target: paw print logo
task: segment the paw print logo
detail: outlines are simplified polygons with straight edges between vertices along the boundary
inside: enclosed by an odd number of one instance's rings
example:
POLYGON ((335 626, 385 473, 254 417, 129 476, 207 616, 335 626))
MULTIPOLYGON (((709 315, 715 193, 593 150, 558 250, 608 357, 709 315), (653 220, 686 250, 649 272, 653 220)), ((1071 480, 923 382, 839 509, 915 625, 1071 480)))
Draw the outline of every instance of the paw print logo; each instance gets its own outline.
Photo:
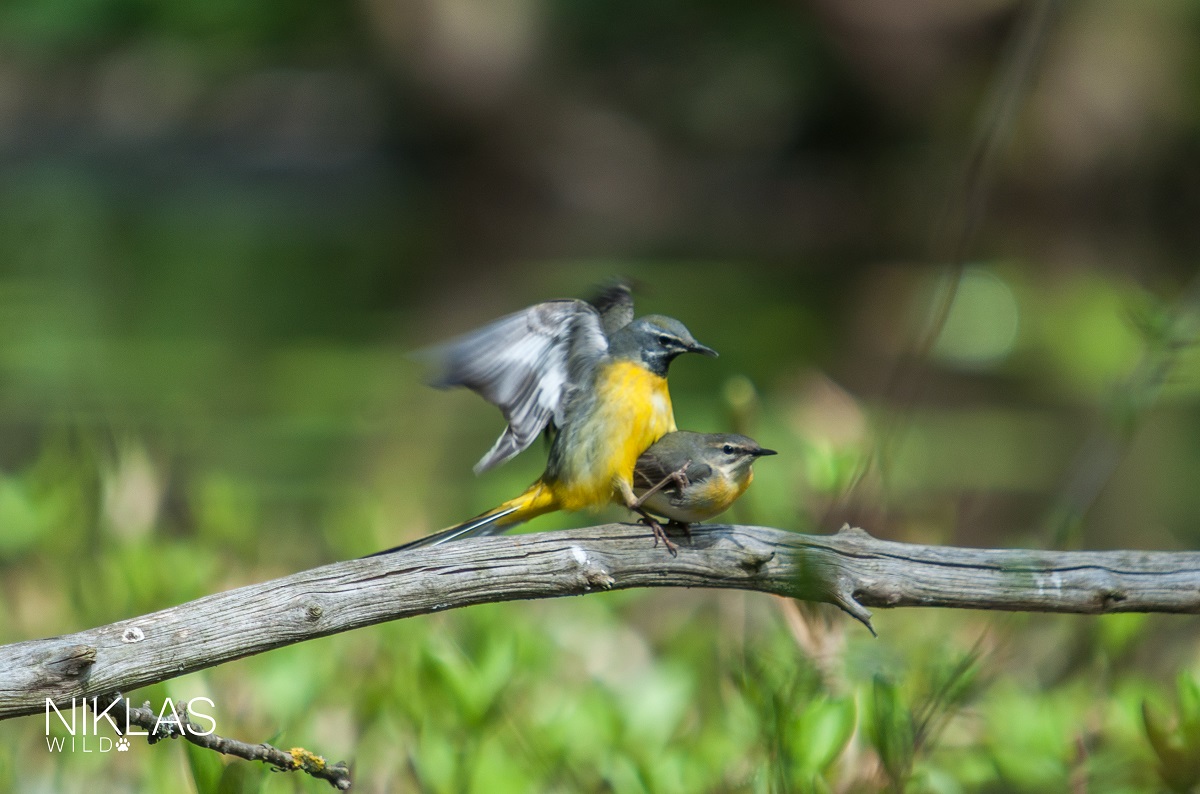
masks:
POLYGON ((124 737, 119 737, 116 743, 116 748, 118 752, 125 752, 129 750, 130 746, 129 740, 124 737))

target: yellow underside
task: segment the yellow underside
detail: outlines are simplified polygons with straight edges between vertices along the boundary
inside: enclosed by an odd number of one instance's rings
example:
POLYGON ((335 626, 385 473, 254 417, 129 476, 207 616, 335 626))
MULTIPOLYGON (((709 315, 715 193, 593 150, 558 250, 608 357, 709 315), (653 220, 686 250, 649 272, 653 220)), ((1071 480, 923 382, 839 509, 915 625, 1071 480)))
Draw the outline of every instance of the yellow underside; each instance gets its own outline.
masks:
POLYGON ((622 482, 632 491, 632 476, 638 457, 665 434, 676 429, 666 380, 631 362, 619 361, 606 366, 597 376, 595 402, 592 408, 577 419, 577 425, 563 430, 557 442, 563 444, 559 470, 554 480, 540 479, 520 496, 498 507, 497 511, 518 507, 515 512, 497 521, 500 526, 521 522, 555 510, 578 510, 601 507, 611 502, 623 503, 622 482))
POLYGON ((599 373, 596 385, 596 407, 581 422, 565 451, 563 468, 552 487, 561 509, 572 510, 600 507, 612 501, 623 503, 621 484, 628 486, 631 493, 633 471, 639 456, 664 435, 676 429, 666 380, 631 362, 615 362, 599 373))

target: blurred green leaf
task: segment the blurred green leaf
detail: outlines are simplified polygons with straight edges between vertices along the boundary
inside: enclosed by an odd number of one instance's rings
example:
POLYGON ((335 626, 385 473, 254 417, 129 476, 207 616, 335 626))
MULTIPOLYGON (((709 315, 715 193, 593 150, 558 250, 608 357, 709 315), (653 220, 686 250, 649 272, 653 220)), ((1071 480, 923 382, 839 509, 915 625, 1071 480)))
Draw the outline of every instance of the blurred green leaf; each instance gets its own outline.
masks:
POLYGON ((875 675, 870 692, 871 705, 866 722, 867 735, 872 747, 876 750, 893 790, 902 791, 910 776, 915 756, 915 728, 913 716, 904 702, 899 690, 892 681, 881 675, 875 675))
POLYGON ((0 477, 0 526, 4 527, 0 535, 0 555, 11 556, 29 547, 38 541, 46 525, 39 510, 45 507, 35 502, 21 482, 12 478, 0 477))
POLYGON ((495 636, 494 641, 483 647, 482 657, 474 661, 465 656, 461 649, 445 643, 427 646, 423 655, 426 668, 435 680, 445 684, 455 697, 454 704, 458 712, 477 728, 483 724, 510 682, 515 660, 514 650, 511 639, 495 636))
POLYGON ((797 715, 797 726, 792 738, 793 753, 797 763, 797 769, 810 781, 815 780, 831 766, 845 750, 857 727, 857 711, 855 700, 850 697, 834 698, 820 697, 807 704, 797 715))
POLYGON ((188 766, 197 794, 216 794, 220 787, 224 774, 224 764, 221 759, 221 755, 211 750, 199 747, 189 742, 183 742, 188 766))
POLYGON ((1200 685, 1191 675, 1181 674, 1177 681, 1177 715, 1171 723, 1147 701, 1143 701, 1142 712, 1146 735, 1158 759, 1158 769, 1163 782, 1174 792, 1190 792, 1200 784, 1200 685))
POLYGON ((450 792, 462 790, 466 776, 470 774, 470 768, 465 766, 466 757, 462 747, 472 743, 469 737, 457 738, 449 734, 431 727, 421 730, 417 747, 410 757, 422 790, 438 792, 450 792))
POLYGON ((225 765, 215 789, 216 794, 257 794, 263 789, 264 776, 270 772, 264 765, 242 760, 236 759, 225 765))
POLYGON ((1141 637, 1149 619, 1149 615, 1144 613, 1122 613, 1101 616, 1097 617, 1097 629, 1101 644, 1108 653, 1114 655, 1122 653, 1141 637))
POLYGON ((1146 702, 1143 706, 1143 717, 1147 736, 1159 762, 1159 773, 1164 783, 1174 792, 1188 792, 1200 782, 1200 744, 1194 742, 1181 725, 1172 726, 1146 702))

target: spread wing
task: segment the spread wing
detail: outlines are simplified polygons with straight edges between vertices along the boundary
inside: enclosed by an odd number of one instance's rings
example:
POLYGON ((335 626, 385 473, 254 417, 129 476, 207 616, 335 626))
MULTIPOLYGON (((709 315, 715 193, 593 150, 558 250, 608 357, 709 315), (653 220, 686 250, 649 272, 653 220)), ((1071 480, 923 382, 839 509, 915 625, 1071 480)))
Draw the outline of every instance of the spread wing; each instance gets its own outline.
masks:
POLYGON ((500 408, 509 425, 492 448, 474 467, 477 474, 505 462, 527 447, 550 424, 561 426, 565 418, 565 406, 607 351, 608 344, 598 310, 581 300, 564 300, 542 303, 506 317, 432 351, 442 368, 435 387, 466 386, 500 408))

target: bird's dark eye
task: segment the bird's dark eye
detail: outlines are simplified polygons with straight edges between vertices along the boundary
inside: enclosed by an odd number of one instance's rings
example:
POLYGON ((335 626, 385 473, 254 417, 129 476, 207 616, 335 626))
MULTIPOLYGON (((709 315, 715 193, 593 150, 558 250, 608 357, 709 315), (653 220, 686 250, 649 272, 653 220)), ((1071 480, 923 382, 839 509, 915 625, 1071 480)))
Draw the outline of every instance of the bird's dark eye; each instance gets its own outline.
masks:
POLYGON ((657 339, 660 345, 667 346, 671 346, 675 341, 672 336, 664 335, 659 335, 657 339))
POLYGON ((723 452, 728 455, 733 454, 734 450, 733 446, 729 444, 725 444, 723 448, 723 452))

